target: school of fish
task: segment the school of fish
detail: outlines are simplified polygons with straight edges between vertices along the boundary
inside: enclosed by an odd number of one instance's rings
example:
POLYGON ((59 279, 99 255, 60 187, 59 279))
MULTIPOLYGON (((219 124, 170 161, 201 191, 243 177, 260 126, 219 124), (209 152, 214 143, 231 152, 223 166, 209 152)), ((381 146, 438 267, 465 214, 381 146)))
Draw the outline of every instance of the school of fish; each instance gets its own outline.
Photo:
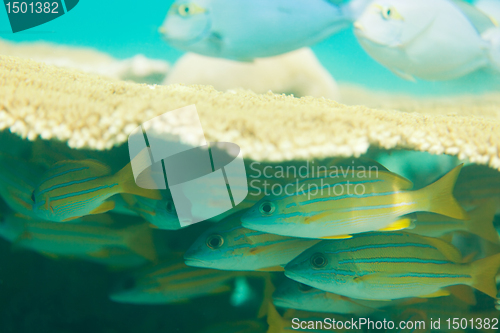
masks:
MULTIPOLYGON (((4 202, 1 213, 0 236, 18 249, 30 250, 52 259, 85 260, 120 270, 123 277, 110 292, 109 297, 114 302, 141 304, 171 304, 230 293, 231 306, 238 306, 252 299, 258 299, 253 319, 207 328, 206 332, 276 332, 285 332, 298 325, 303 332, 318 332, 317 322, 328 326, 333 319, 345 323, 361 318, 386 319, 403 321, 456 316, 471 318, 499 318, 494 305, 497 295, 496 279, 500 266, 500 238, 494 217, 500 210, 500 173, 484 166, 459 164, 430 183, 414 184, 371 159, 333 159, 314 174, 274 175, 270 182, 285 189, 279 194, 250 192, 243 209, 234 209, 220 219, 182 228, 176 215, 175 204, 167 190, 144 190, 135 185, 130 165, 115 168, 94 159, 82 159, 73 155, 46 163, 37 163, 37 157, 19 158, 3 153, 0 157, 0 194, 4 202), (481 310, 473 310, 478 298, 491 300, 489 307, 481 304, 481 310), (190 242, 172 247, 182 233, 190 242)), ((429 326, 416 331, 430 332, 429 326)))

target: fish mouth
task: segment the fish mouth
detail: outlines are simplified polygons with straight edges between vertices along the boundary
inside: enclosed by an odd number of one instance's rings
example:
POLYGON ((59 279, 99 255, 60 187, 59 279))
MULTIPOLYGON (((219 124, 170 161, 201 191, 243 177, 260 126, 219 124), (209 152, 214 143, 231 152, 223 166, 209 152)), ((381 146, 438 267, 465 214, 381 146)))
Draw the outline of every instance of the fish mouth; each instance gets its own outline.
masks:
POLYGON ((266 222, 265 224, 266 219, 264 219, 261 217, 255 217, 248 216, 244 217, 241 217, 242 226, 245 228, 254 230, 259 231, 265 232, 268 230, 265 230, 267 226, 266 222))
POLYGON ((365 31, 365 29, 363 25, 359 22, 355 22, 353 25, 355 29, 354 30, 359 33, 365 31))
POLYGON ((211 265, 209 262, 199 259, 195 258, 191 258, 187 257, 189 258, 184 258, 184 261, 186 265, 194 267, 201 267, 205 268, 207 267, 211 267, 211 265))
POLYGON ((294 304, 288 300, 278 297, 273 297, 273 303, 274 305, 279 307, 290 308, 295 305, 296 304, 294 304))
POLYGON ((295 281, 308 285, 310 285, 310 281, 309 281, 305 278, 299 273, 285 269, 285 276, 295 281))
POLYGON ((208 17, 207 20, 205 27, 199 35, 190 39, 185 39, 187 40, 182 39, 169 37, 168 32, 164 27, 160 27, 162 36, 165 41, 170 44, 174 45, 177 43, 184 45, 191 45, 196 43, 208 37, 211 33, 212 23, 210 17, 208 17))

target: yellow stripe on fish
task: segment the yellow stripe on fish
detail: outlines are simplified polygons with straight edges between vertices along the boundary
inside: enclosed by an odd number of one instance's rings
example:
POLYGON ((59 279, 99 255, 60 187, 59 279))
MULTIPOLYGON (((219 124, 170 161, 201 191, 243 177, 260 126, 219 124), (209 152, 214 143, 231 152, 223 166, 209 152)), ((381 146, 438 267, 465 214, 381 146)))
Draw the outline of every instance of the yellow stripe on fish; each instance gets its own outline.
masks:
POLYGON ((284 266, 303 251, 317 243, 320 240, 308 240, 271 234, 252 230, 242 227, 240 219, 241 214, 236 214, 216 224, 201 235, 186 252, 184 256, 185 261, 189 266, 212 268, 226 270, 238 270, 282 271, 284 266))
POLYGON ((439 239, 400 232, 372 233, 363 234, 341 241, 323 241, 302 253, 285 267, 285 274, 290 278, 313 287, 352 298, 374 300, 395 299, 411 297, 437 297, 451 294, 445 287, 459 285, 468 285, 481 291, 492 297, 496 297, 495 276, 500 267, 500 254, 470 263, 462 263, 461 253, 453 246, 439 239))
POLYGON ((250 229, 287 236, 314 238, 328 238, 348 235, 377 230, 396 230, 410 227, 410 220, 402 216, 419 211, 436 213, 457 219, 468 219, 468 215, 452 195, 454 185, 461 168, 461 164, 434 183, 420 190, 410 191, 413 185, 410 181, 388 171, 358 172, 353 171, 340 177, 333 177, 325 172, 319 177, 306 179, 285 187, 283 195, 270 195, 264 198, 242 217, 243 226, 250 229))
POLYGON ((161 196, 158 191, 148 190, 140 188, 135 184, 130 164, 128 164, 113 176, 109 167, 96 160, 84 160, 82 161, 64 161, 57 163, 43 175, 41 180, 33 193, 33 209, 39 218, 58 222, 71 220, 85 215, 102 213, 114 209, 114 201, 106 201, 112 196, 119 193, 128 193, 160 200, 161 196))

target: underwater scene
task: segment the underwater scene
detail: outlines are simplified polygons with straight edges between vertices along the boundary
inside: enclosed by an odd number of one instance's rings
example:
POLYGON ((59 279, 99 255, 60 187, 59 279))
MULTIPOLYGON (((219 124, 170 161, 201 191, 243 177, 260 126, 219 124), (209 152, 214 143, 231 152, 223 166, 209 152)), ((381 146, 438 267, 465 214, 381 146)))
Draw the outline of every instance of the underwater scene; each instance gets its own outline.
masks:
POLYGON ((199 0, 99 1, 95 0, 5 1, 0 13, 0 333, 274 333, 297 332, 496 332, 500 326, 500 0, 199 0))

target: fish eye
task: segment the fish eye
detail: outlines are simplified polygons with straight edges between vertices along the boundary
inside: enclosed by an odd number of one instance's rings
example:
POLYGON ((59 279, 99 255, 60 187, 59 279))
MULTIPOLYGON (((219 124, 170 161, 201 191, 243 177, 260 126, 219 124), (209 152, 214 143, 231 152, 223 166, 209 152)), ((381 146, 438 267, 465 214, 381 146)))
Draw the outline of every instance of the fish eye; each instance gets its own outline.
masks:
POLYGON ((181 16, 185 16, 189 15, 190 9, 189 5, 180 5, 178 8, 178 12, 181 16))
POLYGON ((300 291, 302 291, 306 292, 312 289, 312 287, 308 285, 301 283, 299 283, 299 287, 298 287, 300 291))
POLYGON ((325 256, 321 253, 316 253, 318 254, 314 254, 311 258, 311 263, 314 268, 322 268, 326 266, 328 262, 325 256))
POLYGON ((166 209, 169 214, 175 214, 176 210, 175 212, 175 207, 173 201, 169 200, 168 200, 166 204, 166 209))
POLYGON ((210 248, 214 250, 219 248, 223 245, 224 241, 222 236, 218 235, 212 235, 208 237, 206 241, 206 245, 210 248))
POLYGON ((268 201, 266 201, 262 203, 259 208, 260 213, 266 215, 270 215, 275 211, 276 207, 277 206, 273 203, 268 201))
POLYGON ((383 18, 387 20, 389 19, 400 20, 404 21, 404 19, 398 12, 394 7, 389 7, 387 8, 382 8, 381 11, 383 18))
POLYGON ((200 14, 205 12, 207 11, 203 8, 194 3, 190 3, 192 4, 187 4, 179 5, 177 8, 179 15, 186 17, 192 15, 200 14))
POLYGON ((34 192, 36 191, 33 191, 31 195, 31 199, 33 202, 34 204, 35 202, 35 193, 34 192))

